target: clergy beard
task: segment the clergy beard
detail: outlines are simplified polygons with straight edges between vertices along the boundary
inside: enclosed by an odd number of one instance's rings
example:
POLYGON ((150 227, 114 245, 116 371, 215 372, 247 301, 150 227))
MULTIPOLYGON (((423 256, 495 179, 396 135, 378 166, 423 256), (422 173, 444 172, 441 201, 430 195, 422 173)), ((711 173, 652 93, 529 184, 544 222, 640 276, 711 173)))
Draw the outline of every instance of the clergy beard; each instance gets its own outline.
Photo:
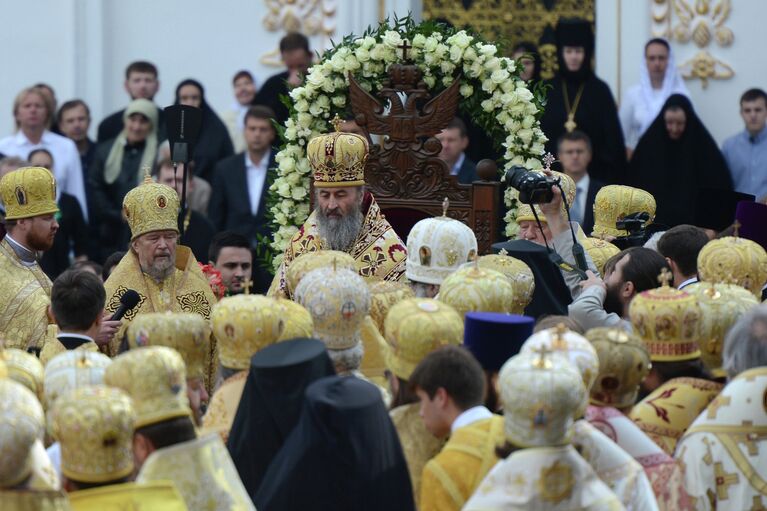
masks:
POLYGON ((604 310, 608 313, 614 313, 622 317, 623 315, 623 305, 620 299, 619 292, 619 286, 612 286, 608 285, 606 289, 606 294, 604 304, 604 310))
POLYGON ((148 275, 157 282, 161 282, 171 276, 174 270, 174 263, 171 257, 165 258, 156 258, 153 263, 146 265, 142 265, 142 271, 148 275))
POLYGON ((339 217, 328 217, 329 211, 317 206, 317 224, 321 238, 327 242, 331 250, 345 251, 349 250, 359 234, 364 218, 361 211, 360 205, 355 204, 352 210, 346 215, 339 217))

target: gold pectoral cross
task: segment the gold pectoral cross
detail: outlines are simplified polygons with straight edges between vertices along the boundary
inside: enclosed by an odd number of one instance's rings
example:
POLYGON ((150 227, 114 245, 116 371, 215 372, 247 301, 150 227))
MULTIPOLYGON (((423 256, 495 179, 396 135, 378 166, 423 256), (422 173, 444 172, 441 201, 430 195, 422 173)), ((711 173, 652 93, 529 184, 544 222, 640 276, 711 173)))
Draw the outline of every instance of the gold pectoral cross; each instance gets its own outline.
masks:
POLYGON ((247 281, 243 282, 244 294, 248 295, 251 294, 251 288, 253 285, 253 281, 251 280, 245 280, 247 281))
POLYGON ((577 127, 577 124, 574 119, 574 114, 571 113, 567 115, 567 120, 564 124, 565 129, 569 133, 573 132, 577 127))

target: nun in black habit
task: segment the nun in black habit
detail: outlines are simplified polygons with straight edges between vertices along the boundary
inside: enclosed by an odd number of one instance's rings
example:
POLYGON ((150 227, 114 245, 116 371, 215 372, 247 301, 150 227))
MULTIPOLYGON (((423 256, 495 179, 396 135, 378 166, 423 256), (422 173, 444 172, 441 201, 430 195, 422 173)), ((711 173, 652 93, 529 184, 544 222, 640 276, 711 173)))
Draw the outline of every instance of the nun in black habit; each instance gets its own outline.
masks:
POLYGON ((661 111, 639 141, 631 159, 628 178, 631 185, 646 190, 654 196, 657 205, 655 223, 671 227, 682 224, 696 224, 696 211, 704 205, 697 203, 703 189, 707 189, 710 197, 712 190, 727 191, 732 190, 732 183, 726 162, 715 141, 696 114, 690 101, 686 96, 675 94, 667 99, 661 111))
POLYGON ((541 127, 548 140, 545 150, 557 155, 557 142, 563 134, 577 129, 586 133, 591 140, 593 157, 588 170, 591 177, 612 184, 622 183, 626 165, 625 143, 614 98, 607 84, 595 76, 591 66, 594 49, 594 38, 589 21, 578 19, 561 19, 556 28, 557 50, 559 69, 556 76, 546 82, 550 87, 544 113, 541 119, 541 127))
POLYGON ((261 350, 252 357, 248 376, 228 439, 227 446, 242 481, 251 498, 255 497, 268 468, 299 420, 307 387, 318 379, 335 374, 334 367, 322 342, 314 339, 295 339, 272 345, 261 350))
POLYGON ((391 511, 415 511, 407 465, 397 434, 382 400, 380 392, 374 385, 352 376, 332 376, 316 381, 307 390, 301 419, 272 463, 254 500, 256 508, 272 511, 287 511, 309 509, 317 511, 391 511))
POLYGON ((177 86, 175 94, 175 104, 184 104, 202 109, 202 120, 199 138, 194 149, 193 159, 195 163, 196 175, 212 184, 213 171, 217 162, 234 154, 234 148, 226 126, 205 100, 204 88, 200 82, 192 79, 186 79, 177 86))

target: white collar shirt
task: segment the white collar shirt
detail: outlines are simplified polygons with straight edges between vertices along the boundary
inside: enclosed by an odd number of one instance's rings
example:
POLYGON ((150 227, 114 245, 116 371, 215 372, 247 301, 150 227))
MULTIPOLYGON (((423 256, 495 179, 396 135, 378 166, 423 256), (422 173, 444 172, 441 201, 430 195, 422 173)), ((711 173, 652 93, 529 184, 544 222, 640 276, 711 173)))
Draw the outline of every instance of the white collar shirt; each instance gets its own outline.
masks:
POLYGON ((244 152, 247 185, 252 215, 257 216, 260 205, 268 170, 268 164, 270 160, 271 153, 268 149, 259 162, 252 162, 248 151, 244 152))

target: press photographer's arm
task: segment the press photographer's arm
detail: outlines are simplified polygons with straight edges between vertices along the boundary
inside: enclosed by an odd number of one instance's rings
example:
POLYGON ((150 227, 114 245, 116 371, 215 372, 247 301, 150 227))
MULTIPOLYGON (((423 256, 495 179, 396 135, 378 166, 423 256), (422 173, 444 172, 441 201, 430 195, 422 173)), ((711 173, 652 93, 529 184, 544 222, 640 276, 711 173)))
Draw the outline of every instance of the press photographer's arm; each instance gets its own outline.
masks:
MULTIPOLYGON (((553 197, 550 202, 539 204, 540 210, 544 213, 545 219, 551 232, 553 249, 560 255, 565 262, 573 267, 578 267, 573 254, 573 238, 567 218, 567 214, 563 206, 562 193, 558 186, 553 186, 553 197)), ((577 272, 562 271, 563 276, 573 298, 577 297, 582 289, 580 285, 581 279, 577 272)), ((585 253, 587 268, 596 275, 600 275, 589 254, 585 253)), ((579 225, 573 221, 572 228, 579 239, 585 237, 579 225)))

